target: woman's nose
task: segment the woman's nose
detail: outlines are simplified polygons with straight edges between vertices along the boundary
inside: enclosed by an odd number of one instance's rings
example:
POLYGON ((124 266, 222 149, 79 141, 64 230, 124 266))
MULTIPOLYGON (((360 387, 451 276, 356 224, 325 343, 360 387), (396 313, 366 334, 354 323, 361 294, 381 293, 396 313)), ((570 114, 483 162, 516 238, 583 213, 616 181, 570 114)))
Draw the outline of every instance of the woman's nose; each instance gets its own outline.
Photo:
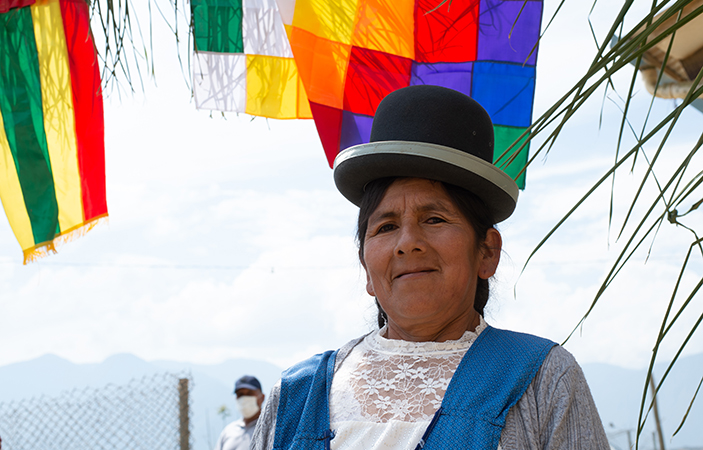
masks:
POLYGON ((396 245, 395 254, 399 256, 405 254, 409 254, 413 252, 420 252, 425 250, 425 245, 424 236, 422 235, 422 231, 419 226, 413 224, 411 225, 405 225, 401 226, 398 235, 397 233, 398 239, 396 245))

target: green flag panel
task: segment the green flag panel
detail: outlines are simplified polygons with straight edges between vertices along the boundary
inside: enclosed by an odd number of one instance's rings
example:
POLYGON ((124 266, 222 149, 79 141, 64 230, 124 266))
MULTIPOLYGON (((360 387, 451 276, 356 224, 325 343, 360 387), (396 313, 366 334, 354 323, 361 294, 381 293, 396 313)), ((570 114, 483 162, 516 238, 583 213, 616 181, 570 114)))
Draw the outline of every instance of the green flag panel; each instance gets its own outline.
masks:
POLYGON ((525 140, 524 138, 511 149, 511 152, 500 158, 507 148, 517 140, 527 128, 519 127, 511 127, 494 125, 495 144, 494 159, 494 164, 505 172, 514 179, 521 190, 525 188, 525 171, 523 171, 528 159, 529 148, 529 144, 525 146, 515 158, 507 167, 503 167, 502 163, 510 159, 515 152, 517 152, 520 147, 525 140), (521 171, 520 177, 516 178, 521 171))
POLYGON ((191 0, 191 9, 194 27, 195 47, 197 51, 204 51, 224 53, 243 53, 242 19, 243 15, 242 0, 191 0))
POLYGON ((19 8, 0 15, 0 78, 0 112, 18 176, 28 215, 31 223, 34 242, 40 243, 52 240, 59 231, 58 208, 49 158, 47 139, 45 134, 39 66, 31 12, 30 8, 19 8))

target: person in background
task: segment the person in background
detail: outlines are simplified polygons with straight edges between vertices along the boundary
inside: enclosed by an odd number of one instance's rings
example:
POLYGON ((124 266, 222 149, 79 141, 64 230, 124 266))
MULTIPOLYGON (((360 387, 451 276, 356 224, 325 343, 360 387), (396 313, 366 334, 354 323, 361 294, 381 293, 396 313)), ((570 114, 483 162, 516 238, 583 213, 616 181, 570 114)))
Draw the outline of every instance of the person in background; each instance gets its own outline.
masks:
POLYGON ((241 414, 242 418, 230 423, 225 427, 220 435, 214 450, 249 450, 250 446, 251 438, 261 411, 261 407, 265 398, 259 380, 253 376, 245 375, 236 381, 234 391, 237 398, 237 407, 241 414))

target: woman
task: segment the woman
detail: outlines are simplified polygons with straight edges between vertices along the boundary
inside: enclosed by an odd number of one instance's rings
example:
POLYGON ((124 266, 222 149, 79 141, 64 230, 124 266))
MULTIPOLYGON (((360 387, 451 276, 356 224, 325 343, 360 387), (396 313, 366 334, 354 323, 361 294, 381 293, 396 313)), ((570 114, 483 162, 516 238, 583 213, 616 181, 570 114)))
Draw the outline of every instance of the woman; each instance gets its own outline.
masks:
POLYGON ((334 176, 340 192, 360 208, 358 227, 359 256, 367 276, 367 292, 377 300, 380 329, 345 345, 341 349, 316 356, 287 370, 273 391, 255 432, 252 449, 512 449, 608 449, 606 437, 582 372, 570 354, 552 342, 537 337, 491 328, 482 318, 488 295, 488 279, 494 275, 500 258, 502 239, 494 225, 510 216, 515 207, 518 191, 514 181, 493 165, 493 128, 488 114, 474 100, 458 92, 434 86, 415 86, 393 92, 380 103, 372 126, 371 143, 348 148, 336 158, 334 176))

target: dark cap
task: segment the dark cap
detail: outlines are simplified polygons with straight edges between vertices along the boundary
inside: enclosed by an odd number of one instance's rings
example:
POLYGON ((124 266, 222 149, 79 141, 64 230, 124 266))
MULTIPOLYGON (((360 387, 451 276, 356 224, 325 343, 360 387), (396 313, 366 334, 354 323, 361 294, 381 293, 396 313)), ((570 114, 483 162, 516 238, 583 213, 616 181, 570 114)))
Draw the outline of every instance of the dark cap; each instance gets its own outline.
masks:
POLYGON ((238 379, 235 384, 234 393, 235 393, 240 389, 262 390, 261 384, 257 378, 253 376, 246 375, 238 379))

